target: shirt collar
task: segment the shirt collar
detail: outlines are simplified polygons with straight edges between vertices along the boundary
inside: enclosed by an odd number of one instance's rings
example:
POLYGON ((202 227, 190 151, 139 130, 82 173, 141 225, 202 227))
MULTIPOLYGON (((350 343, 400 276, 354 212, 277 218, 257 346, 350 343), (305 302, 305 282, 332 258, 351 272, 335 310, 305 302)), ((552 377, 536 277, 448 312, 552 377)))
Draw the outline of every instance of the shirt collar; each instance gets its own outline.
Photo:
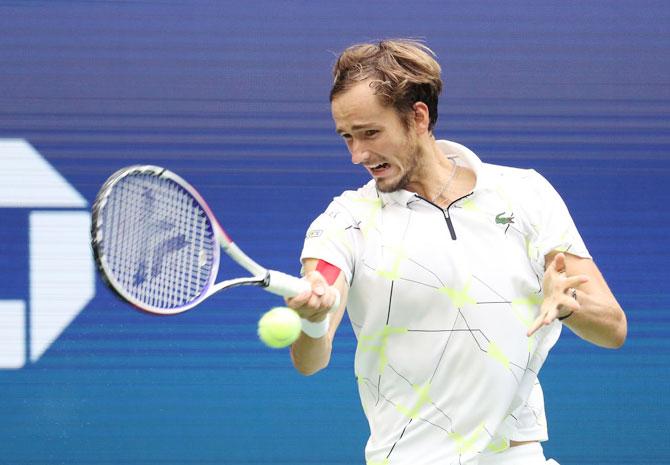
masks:
MULTIPOLYGON (((483 163, 476 154, 466 147, 458 143, 446 140, 437 140, 436 144, 439 150, 447 157, 454 158, 459 166, 463 166, 471 169, 475 173, 476 181, 473 191, 477 191, 489 188, 491 185, 491 180, 483 163)), ((394 192, 386 193, 378 192, 383 204, 394 203, 405 206, 417 199, 415 193, 403 189, 394 192)))

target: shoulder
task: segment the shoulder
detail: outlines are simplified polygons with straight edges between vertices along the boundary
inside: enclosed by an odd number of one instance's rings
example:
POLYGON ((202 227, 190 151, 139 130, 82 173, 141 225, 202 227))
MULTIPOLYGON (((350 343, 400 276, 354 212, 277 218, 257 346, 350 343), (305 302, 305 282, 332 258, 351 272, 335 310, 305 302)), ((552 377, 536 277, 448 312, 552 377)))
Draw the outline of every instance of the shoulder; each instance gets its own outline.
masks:
POLYGON ((521 168, 484 163, 483 168, 486 172, 493 187, 498 190, 503 190, 513 195, 515 194, 523 196, 542 195, 555 190, 547 179, 534 169, 521 168))
POLYGON ((565 205, 560 195, 545 177, 535 170, 496 165, 485 164, 491 192, 494 198, 498 199, 509 209, 514 211, 520 223, 523 219, 532 230, 537 225, 549 223, 551 217, 565 210, 565 205))
POLYGON ((380 207, 382 202, 376 187, 375 182, 372 180, 357 190, 351 190, 345 191, 341 194, 333 199, 326 211, 334 211, 345 212, 354 218, 359 217, 362 213, 370 210, 371 208, 380 207))
POLYGON ((374 180, 370 180, 370 181, 361 187, 355 190, 349 190, 345 191, 338 196, 334 198, 334 201, 345 203, 353 203, 358 202, 364 200, 372 200, 379 199, 379 194, 376 188, 374 180))
POLYGON ((321 227, 326 227, 329 225, 333 227, 347 228, 353 225, 359 224, 361 220, 369 216, 370 212, 381 208, 381 202, 374 181, 370 182, 356 190, 348 190, 333 198, 324 211, 318 217, 315 221, 321 227))
POLYGON ((533 169, 522 168, 486 163, 482 163, 482 167, 493 180, 497 180, 500 182, 511 182, 536 179, 537 177, 541 177, 538 172, 533 169))

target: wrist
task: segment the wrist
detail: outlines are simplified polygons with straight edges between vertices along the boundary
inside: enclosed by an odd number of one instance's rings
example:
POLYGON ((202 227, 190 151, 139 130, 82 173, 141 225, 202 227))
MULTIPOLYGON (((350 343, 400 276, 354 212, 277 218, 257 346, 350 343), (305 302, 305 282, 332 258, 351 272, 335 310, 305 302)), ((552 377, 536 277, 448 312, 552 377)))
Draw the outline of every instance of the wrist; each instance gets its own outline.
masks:
POLYGON ((573 315, 574 311, 570 311, 570 312, 562 316, 559 316, 557 319, 560 321, 562 321, 568 318, 573 315))
POLYGON ((314 322, 301 318, 302 328, 302 332, 308 336, 314 339, 318 339, 326 335, 329 329, 330 315, 328 313, 322 321, 314 322))
MULTIPOLYGON (((576 288, 572 288, 568 289, 568 293, 577 303, 577 292, 576 288)), ((569 312, 564 315, 558 317, 558 321, 562 321, 568 318, 574 314, 574 310, 570 310, 569 312)))

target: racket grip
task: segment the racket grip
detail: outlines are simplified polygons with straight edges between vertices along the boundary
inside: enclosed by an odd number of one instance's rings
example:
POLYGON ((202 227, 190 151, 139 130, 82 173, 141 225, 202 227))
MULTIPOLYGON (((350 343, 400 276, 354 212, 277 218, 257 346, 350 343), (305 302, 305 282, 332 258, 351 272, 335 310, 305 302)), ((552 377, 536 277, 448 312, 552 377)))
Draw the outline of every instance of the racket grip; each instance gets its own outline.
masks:
MULTIPOLYGON (((270 292, 285 297, 293 297, 304 292, 310 291, 311 289, 310 283, 304 280, 282 272, 274 270, 268 270, 267 285, 265 289, 270 292)), ((332 287, 336 294, 336 298, 334 303, 330 310, 333 311, 339 308, 341 298, 338 289, 332 287)))
POLYGON ((310 284, 306 281, 291 275, 278 271, 272 270, 268 270, 266 291, 285 297, 293 297, 297 295, 310 290, 311 288, 310 284))

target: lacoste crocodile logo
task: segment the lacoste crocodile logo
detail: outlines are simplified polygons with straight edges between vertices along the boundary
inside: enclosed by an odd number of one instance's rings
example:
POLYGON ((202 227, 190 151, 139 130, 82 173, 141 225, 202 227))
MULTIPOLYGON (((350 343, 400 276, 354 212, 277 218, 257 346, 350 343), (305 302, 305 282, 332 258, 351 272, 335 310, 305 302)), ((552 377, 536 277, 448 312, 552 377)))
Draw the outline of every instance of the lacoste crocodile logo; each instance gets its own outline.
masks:
POLYGON ((500 212, 502 213, 497 214, 495 218, 495 219, 496 224, 506 225, 515 223, 514 222, 514 214, 512 213, 508 216, 502 216, 506 213, 504 212, 500 212))
POLYGON ((510 213, 508 216, 505 212, 498 213, 495 218, 495 224, 501 225, 505 227, 504 232, 506 234, 511 226, 514 222, 514 213, 510 213))

